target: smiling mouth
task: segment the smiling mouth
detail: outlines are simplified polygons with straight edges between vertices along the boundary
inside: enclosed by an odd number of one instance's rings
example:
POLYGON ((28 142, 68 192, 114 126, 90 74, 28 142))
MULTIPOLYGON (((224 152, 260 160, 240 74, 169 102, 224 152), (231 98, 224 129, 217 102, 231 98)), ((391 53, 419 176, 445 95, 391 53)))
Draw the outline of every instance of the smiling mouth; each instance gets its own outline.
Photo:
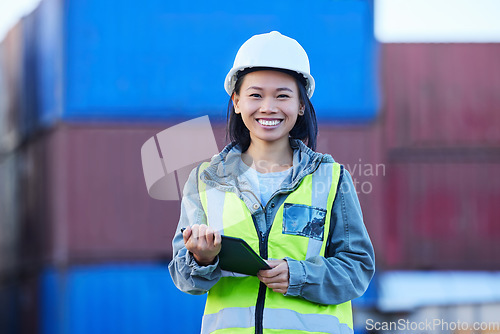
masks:
POLYGON ((281 120, 271 120, 259 119, 257 120, 261 125, 266 126, 273 126, 277 125, 283 121, 281 120))

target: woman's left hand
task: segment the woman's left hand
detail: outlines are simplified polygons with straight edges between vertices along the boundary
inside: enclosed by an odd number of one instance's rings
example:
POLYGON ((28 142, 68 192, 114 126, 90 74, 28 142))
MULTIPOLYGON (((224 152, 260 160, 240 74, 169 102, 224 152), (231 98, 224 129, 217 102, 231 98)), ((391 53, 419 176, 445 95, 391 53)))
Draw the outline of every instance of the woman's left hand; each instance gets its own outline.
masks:
POLYGON ((289 284, 289 269, 288 264, 286 260, 280 259, 282 260, 266 260, 271 269, 265 270, 260 270, 257 275, 260 281, 264 283, 268 287, 272 289, 273 291, 284 294, 287 292, 289 284))

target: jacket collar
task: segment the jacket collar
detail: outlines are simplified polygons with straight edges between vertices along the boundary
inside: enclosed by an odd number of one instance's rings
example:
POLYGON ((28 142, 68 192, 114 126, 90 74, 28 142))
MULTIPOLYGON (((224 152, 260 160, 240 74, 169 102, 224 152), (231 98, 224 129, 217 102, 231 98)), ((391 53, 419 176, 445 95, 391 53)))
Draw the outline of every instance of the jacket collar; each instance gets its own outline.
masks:
MULTIPOLYGON (((233 142, 225 147, 220 153, 212 157, 210 164, 200 175, 200 179, 209 186, 217 188, 224 191, 232 191, 238 193, 245 188, 249 186, 244 171, 245 168, 251 168, 242 162, 241 157, 241 147, 233 142)), ((305 176, 315 171, 321 162, 328 162, 333 163, 334 159, 329 155, 315 152, 309 148, 301 141, 297 139, 290 139, 290 144, 293 150, 293 164, 291 177, 288 182, 283 184, 284 189, 293 189, 300 181, 305 176)))

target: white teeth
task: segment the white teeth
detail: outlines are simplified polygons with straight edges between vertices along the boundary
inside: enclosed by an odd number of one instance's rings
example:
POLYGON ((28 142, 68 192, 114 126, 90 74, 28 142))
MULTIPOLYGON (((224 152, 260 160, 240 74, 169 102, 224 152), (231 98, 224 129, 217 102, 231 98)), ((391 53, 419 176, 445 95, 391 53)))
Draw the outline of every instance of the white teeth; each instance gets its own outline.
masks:
POLYGON ((273 126, 278 124, 282 121, 278 120, 269 120, 259 119, 258 122, 263 125, 268 126, 273 126))

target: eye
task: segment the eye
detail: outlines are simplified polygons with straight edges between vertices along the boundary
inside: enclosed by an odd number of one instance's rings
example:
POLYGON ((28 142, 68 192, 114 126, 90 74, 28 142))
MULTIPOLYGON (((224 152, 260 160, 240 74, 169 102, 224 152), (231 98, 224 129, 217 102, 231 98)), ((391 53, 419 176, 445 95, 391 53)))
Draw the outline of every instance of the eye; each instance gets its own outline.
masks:
POLYGON ((252 97, 259 98, 261 97, 261 95, 257 93, 253 93, 248 96, 252 97))
POLYGON ((283 99, 291 97, 289 95, 285 94, 281 94, 276 97, 282 99, 283 99))

